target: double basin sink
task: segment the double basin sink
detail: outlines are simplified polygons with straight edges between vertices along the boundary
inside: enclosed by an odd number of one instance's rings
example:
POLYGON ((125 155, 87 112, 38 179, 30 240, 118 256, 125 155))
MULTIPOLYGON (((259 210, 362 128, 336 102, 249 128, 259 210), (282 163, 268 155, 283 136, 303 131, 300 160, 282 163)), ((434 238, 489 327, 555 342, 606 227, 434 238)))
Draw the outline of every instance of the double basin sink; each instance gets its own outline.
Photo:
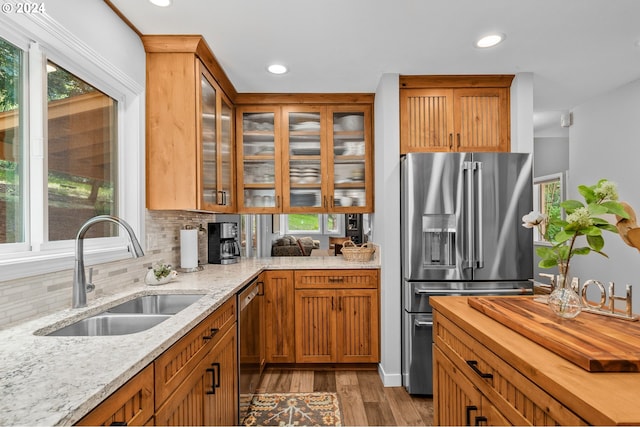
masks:
POLYGON ((155 295, 144 295, 124 302, 95 315, 78 321, 67 326, 47 334, 47 336, 102 336, 131 334, 143 331, 157 325, 195 302, 203 296, 202 294, 157 294, 155 295))

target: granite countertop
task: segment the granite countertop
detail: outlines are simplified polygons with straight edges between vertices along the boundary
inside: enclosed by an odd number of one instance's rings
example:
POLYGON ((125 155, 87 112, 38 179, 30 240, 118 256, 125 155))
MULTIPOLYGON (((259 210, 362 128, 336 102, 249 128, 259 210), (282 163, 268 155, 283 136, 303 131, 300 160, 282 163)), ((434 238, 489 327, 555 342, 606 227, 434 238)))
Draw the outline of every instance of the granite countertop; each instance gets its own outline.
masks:
POLYGON ((347 262, 341 257, 287 257, 247 259, 232 265, 207 265, 201 272, 180 274, 174 281, 161 286, 133 285, 126 291, 102 297, 90 302, 86 308, 68 309, 0 331, 0 425, 72 425, 161 354, 192 328, 235 294, 261 271, 268 269, 352 269, 381 267, 377 250, 374 259, 369 262, 347 262), (203 298, 151 329, 130 335, 81 337, 61 337, 44 335, 83 318, 96 314, 123 301, 142 295, 157 293, 203 293, 203 298))

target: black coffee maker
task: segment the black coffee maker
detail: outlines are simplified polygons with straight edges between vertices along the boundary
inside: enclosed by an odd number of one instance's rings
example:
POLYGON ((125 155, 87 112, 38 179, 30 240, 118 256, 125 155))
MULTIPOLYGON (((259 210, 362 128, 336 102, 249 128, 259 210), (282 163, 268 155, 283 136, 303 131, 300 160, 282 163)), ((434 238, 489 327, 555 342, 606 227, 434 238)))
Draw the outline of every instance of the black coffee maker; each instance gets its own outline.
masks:
POLYGON ((240 249, 238 241, 238 228, 237 223, 227 222, 218 222, 214 223, 208 223, 208 263, 215 264, 229 264, 238 262, 240 255, 240 249))

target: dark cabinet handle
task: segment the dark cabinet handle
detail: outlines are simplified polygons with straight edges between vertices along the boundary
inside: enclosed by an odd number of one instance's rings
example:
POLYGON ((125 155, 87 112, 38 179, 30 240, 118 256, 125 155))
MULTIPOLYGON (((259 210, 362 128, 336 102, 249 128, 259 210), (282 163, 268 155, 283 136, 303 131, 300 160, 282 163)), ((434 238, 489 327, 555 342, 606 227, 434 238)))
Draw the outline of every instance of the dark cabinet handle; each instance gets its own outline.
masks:
POLYGON ((470 366, 472 370, 482 378, 489 379, 493 379, 493 374, 489 373, 484 373, 477 368, 478 362, 474 360, 470 360, 465 362, 470 366))
POLYGON ((451 132, 449 135, 449 149, 452 150, 453 146, 453 135, 451 132))
POLYGON ((459 149, 461 145, 461 138, 460 133, 457 133, 457 148, 459 149))
POLYGON ((217 328, 211 328, 210 331, 211 334, 210 335, 206 335, 201 338, 206 341, 211 339, 218 333, 219 329, 217 328))
POLYGON ((478 416, 476 417, 475 418, 475 426, 480 426, 482 422, 483 423, 486 425, 488 421, 487 417, 483 416, 478 416))
POLYGON ((115 421, 111 423, 110 426, 126 426, 128 425, 126 421, 115 421))
POLYGON ((220 363, 215 362, 210 365, 214 368, 209 368, 205 371, 211 373, 212 377, 212 383, 211 390, 207 391, 206 394, 208 395, 215 394, 217 388, 221 387, 220 386, 220 363))
POLYGON ((473 405, 470 405, 466 406, 466 421, 465 425, 467 426, 471 426, 471 413, 472 411, 476 411, 478 410, 477 406, 473 405))
POLYGON ((333 283, 340 283, 344 282, 345 278, 343 277, 329 277, 328 280, 328 282, 333 283))

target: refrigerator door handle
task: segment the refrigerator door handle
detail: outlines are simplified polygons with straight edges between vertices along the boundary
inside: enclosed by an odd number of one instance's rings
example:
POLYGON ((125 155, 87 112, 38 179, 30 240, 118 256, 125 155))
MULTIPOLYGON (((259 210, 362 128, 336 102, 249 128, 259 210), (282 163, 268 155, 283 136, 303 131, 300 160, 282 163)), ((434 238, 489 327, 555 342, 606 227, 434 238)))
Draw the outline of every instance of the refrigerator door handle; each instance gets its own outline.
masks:
POLYGON ((419 328, 420 327, 432 327, 433 325, 433 321, 429 321, 417 320, 417 318, 414 322, 414 326, 419 328))
POLYGON ((475 243, 475 232, 474 228, 475 220, 475 207, 474 172, 475 162, 469 161, 465 161, 464 164, 466 191, 467 191, 466 204, 466 214, 467 226, 466 235, 467 253, 466 268, 475 268, 474 260, 475 250, 474 251, 475 243))
POLYGON ((489 289, 485 288, 485 289, 472 290, 468 289, 463 290, 449 289, 417 289, 414 291, 415 295, 443 296, 458 295, 486 295, 489 293, 503 295, 530 295, 532 292, 532 288, 517 288, 489 289))
POLYGON ((484 268, 484 253, 483 244, 484 240, 483 231, 483 179, 482 162, 475 162, 475 168, 477 171, 477 184, 476 188, 477 204, 477 219, 476 223, 477 231, 477 240, 479 243, 477 249, 477 268, 484 268))

